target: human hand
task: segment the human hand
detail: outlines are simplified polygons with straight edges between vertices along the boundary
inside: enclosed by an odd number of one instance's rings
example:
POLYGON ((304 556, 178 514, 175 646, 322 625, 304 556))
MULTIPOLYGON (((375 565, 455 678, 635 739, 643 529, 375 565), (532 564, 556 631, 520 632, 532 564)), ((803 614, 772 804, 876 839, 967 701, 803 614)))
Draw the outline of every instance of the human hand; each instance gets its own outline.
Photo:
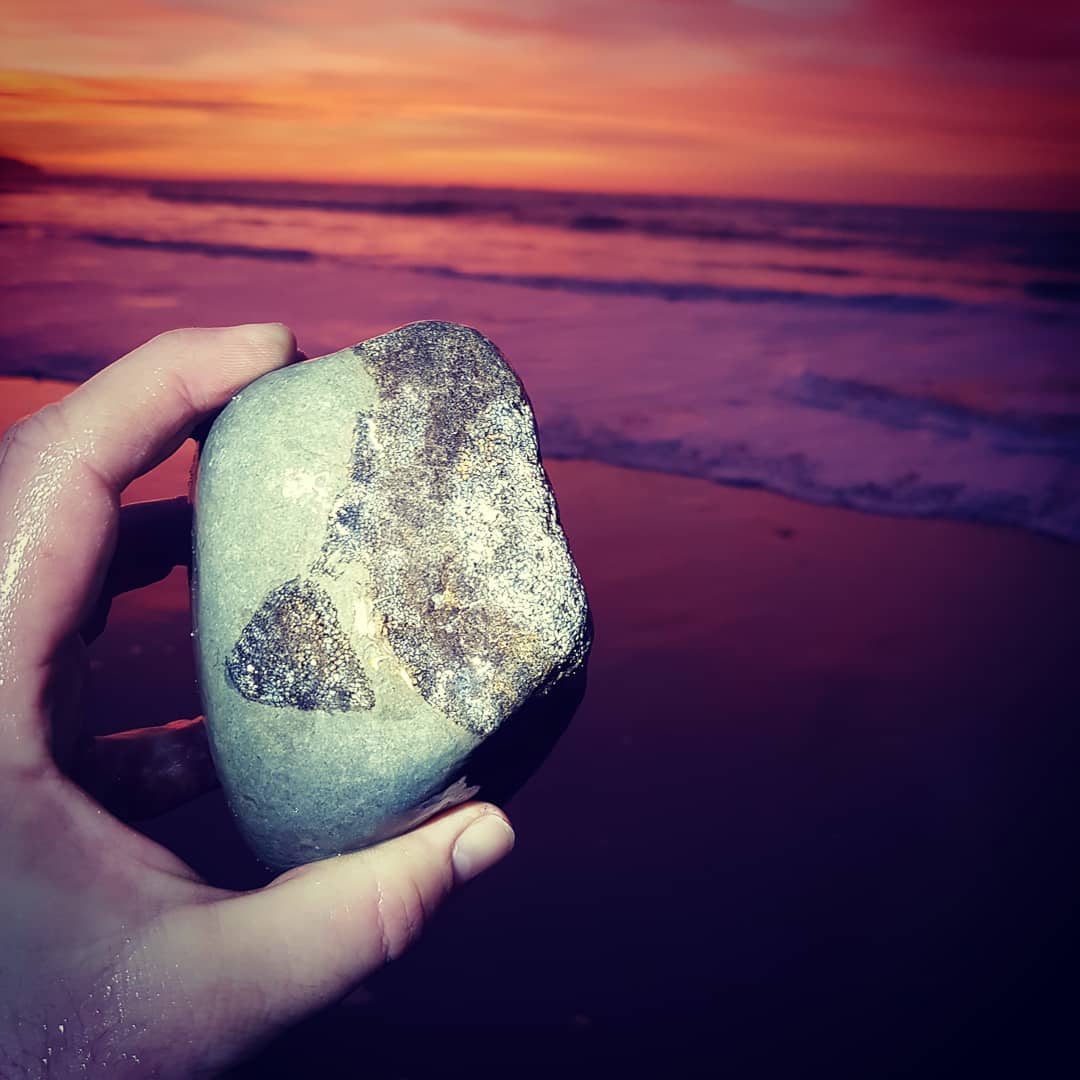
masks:
POLYGON ((83 788, 120 809, 157 809, 206 789, 212 769, 199 719, 97 740, 84 737, 78 719, 78 694, 86 628, 99 624, 110 594, 163 576, 189 541, 169 528, 183 504, 118 507, 122 488, 176 450, 198 423, 249 381, 295 358, 295 342, 287 328, 271 324, 167 333, 140 347, 59 401, 14 426, 0 450, 0 1075, 189 1076, 215 1072, 294 1020, 337 999, 408 946, 446 893, 508 854, 514 835, 493 805, 466 804, 374 849, 296 868, 256 892, 238 894, 212 887, 166 850, 121 823, 83 788), (141 553, 142 568, 126 556, 141 553))

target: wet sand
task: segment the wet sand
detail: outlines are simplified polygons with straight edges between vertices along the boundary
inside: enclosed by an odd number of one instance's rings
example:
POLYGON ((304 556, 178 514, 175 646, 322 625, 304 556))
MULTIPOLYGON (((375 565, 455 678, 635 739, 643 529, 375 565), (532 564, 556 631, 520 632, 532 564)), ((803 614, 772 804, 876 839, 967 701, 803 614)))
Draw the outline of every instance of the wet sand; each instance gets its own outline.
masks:
MULTIPOLYGON (((595 613, 597 636, 586 702, 550 759, 509 807, 520 841, 510 860, 451 901, 417 949, 369 982, 366 992, 285 1037, 237 1075, 310 1074, 418 1075, 458 1068, 482 1075, 530 1065, 577 1075, 654 1058, 667 1067, 703 1046, 709 1071, 754 1075, 931 1075, 993 1064, 1030 1073, 1070 1052, 1071 1005, 1056 988, 1076 967, 1069 931, 1080 893, 1074 881, 1080 682, 1075 676, 1080 549, 1018 531, 948 522, 889 519, 797 503, 769 494, 573 460, 548 465, 595 613)), ((89 722, 104 731, 194 714, 184 574, 176 571, 166 582, 116 601, 110 627, 94 647, 89 722)), ((215 883, 246 887, 267 878, 242 847, 217 794, 147 826, 215 883)), ((128 497, 162 497, 184 491, 190 454, 184 451, 135 485, 128 497)), ((0 386, 0 423, 59 392, 59 385, 6 379, 0 386)))

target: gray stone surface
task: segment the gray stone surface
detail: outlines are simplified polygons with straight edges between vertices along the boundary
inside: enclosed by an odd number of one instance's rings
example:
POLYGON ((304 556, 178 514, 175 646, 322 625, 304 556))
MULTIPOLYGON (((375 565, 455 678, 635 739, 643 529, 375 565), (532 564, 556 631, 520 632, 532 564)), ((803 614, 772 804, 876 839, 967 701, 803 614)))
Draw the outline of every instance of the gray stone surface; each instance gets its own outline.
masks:
POLYGON ((539 755, 555 740, 581 696, 590 632, 587 602, 540 462, 532 413, 518 380, 491 343, 473 329, 426 321, 263 377, 238 394, 215 422, 201 450, 197 475, 193 591, 199 676, 214 756, 231 806, 255 852, 271 866, 284 867, 369 844, 403 831, 437 810, 474 795, 503 795, 530 768, 521 753, 539 755))

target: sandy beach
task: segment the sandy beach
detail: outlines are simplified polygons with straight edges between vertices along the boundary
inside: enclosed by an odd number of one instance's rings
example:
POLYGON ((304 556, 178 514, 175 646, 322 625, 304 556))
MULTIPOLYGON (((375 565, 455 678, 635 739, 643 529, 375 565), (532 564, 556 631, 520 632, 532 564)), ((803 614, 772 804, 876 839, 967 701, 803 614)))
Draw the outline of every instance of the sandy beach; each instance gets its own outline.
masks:
MULTIPOLYGON (((1048 989, 1072 967, 1064 936, 1080 896, 1071 876, 1076 820, 1076 613, 1080 608, 1080 548, 1016 530, 932 520, 901 520, 813 506, 765 493, 578 461, 553 461, 548 467, 593 606, 597 633, 586 702, 555 752, 509 808, 520 842, 511 860, 452 901, 421 945, 343 1005, 286 1037, 237 1075, 264 1075, 269 1062, 332 1076, 355 1052, 373 1075, 420 1075, 441 1059, 448 1039, 479 1069, 532 1059, 573 1074, 642 1046, 667 1059, 694 1042, 707 1042, 716 1068, 828 1063, 836 1075, 924 1075, 985 1059, 1038 1071, 1065 1037, 1063 1005, 1048 989)), ((102 732, 195 714, 185 576, 177 570, 164 583, 116 601, 109 628, 93 648, 89 723, 102 732)), ((215 883, 242 888, 267 879, 242 846, 218 793, 145 826, 215 883)), ((0 427, 68 389, 61 383, 10 378, 0 381, 0 427)), ((173 496, 185 490, 191 445, 131 487, 125 499, 173 496)))

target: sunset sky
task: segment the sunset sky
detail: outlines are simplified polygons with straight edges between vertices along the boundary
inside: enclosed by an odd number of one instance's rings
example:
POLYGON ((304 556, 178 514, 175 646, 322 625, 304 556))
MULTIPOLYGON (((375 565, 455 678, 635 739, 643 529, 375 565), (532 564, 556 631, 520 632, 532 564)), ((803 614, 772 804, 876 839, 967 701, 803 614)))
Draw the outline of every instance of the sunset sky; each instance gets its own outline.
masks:
POLYGON ((970 205, 1080 207, 1080 6, 1072 0, 699 0, 192 0, 0 0, 0 151, 58 170, 120 174, 420 182, 970 205))

